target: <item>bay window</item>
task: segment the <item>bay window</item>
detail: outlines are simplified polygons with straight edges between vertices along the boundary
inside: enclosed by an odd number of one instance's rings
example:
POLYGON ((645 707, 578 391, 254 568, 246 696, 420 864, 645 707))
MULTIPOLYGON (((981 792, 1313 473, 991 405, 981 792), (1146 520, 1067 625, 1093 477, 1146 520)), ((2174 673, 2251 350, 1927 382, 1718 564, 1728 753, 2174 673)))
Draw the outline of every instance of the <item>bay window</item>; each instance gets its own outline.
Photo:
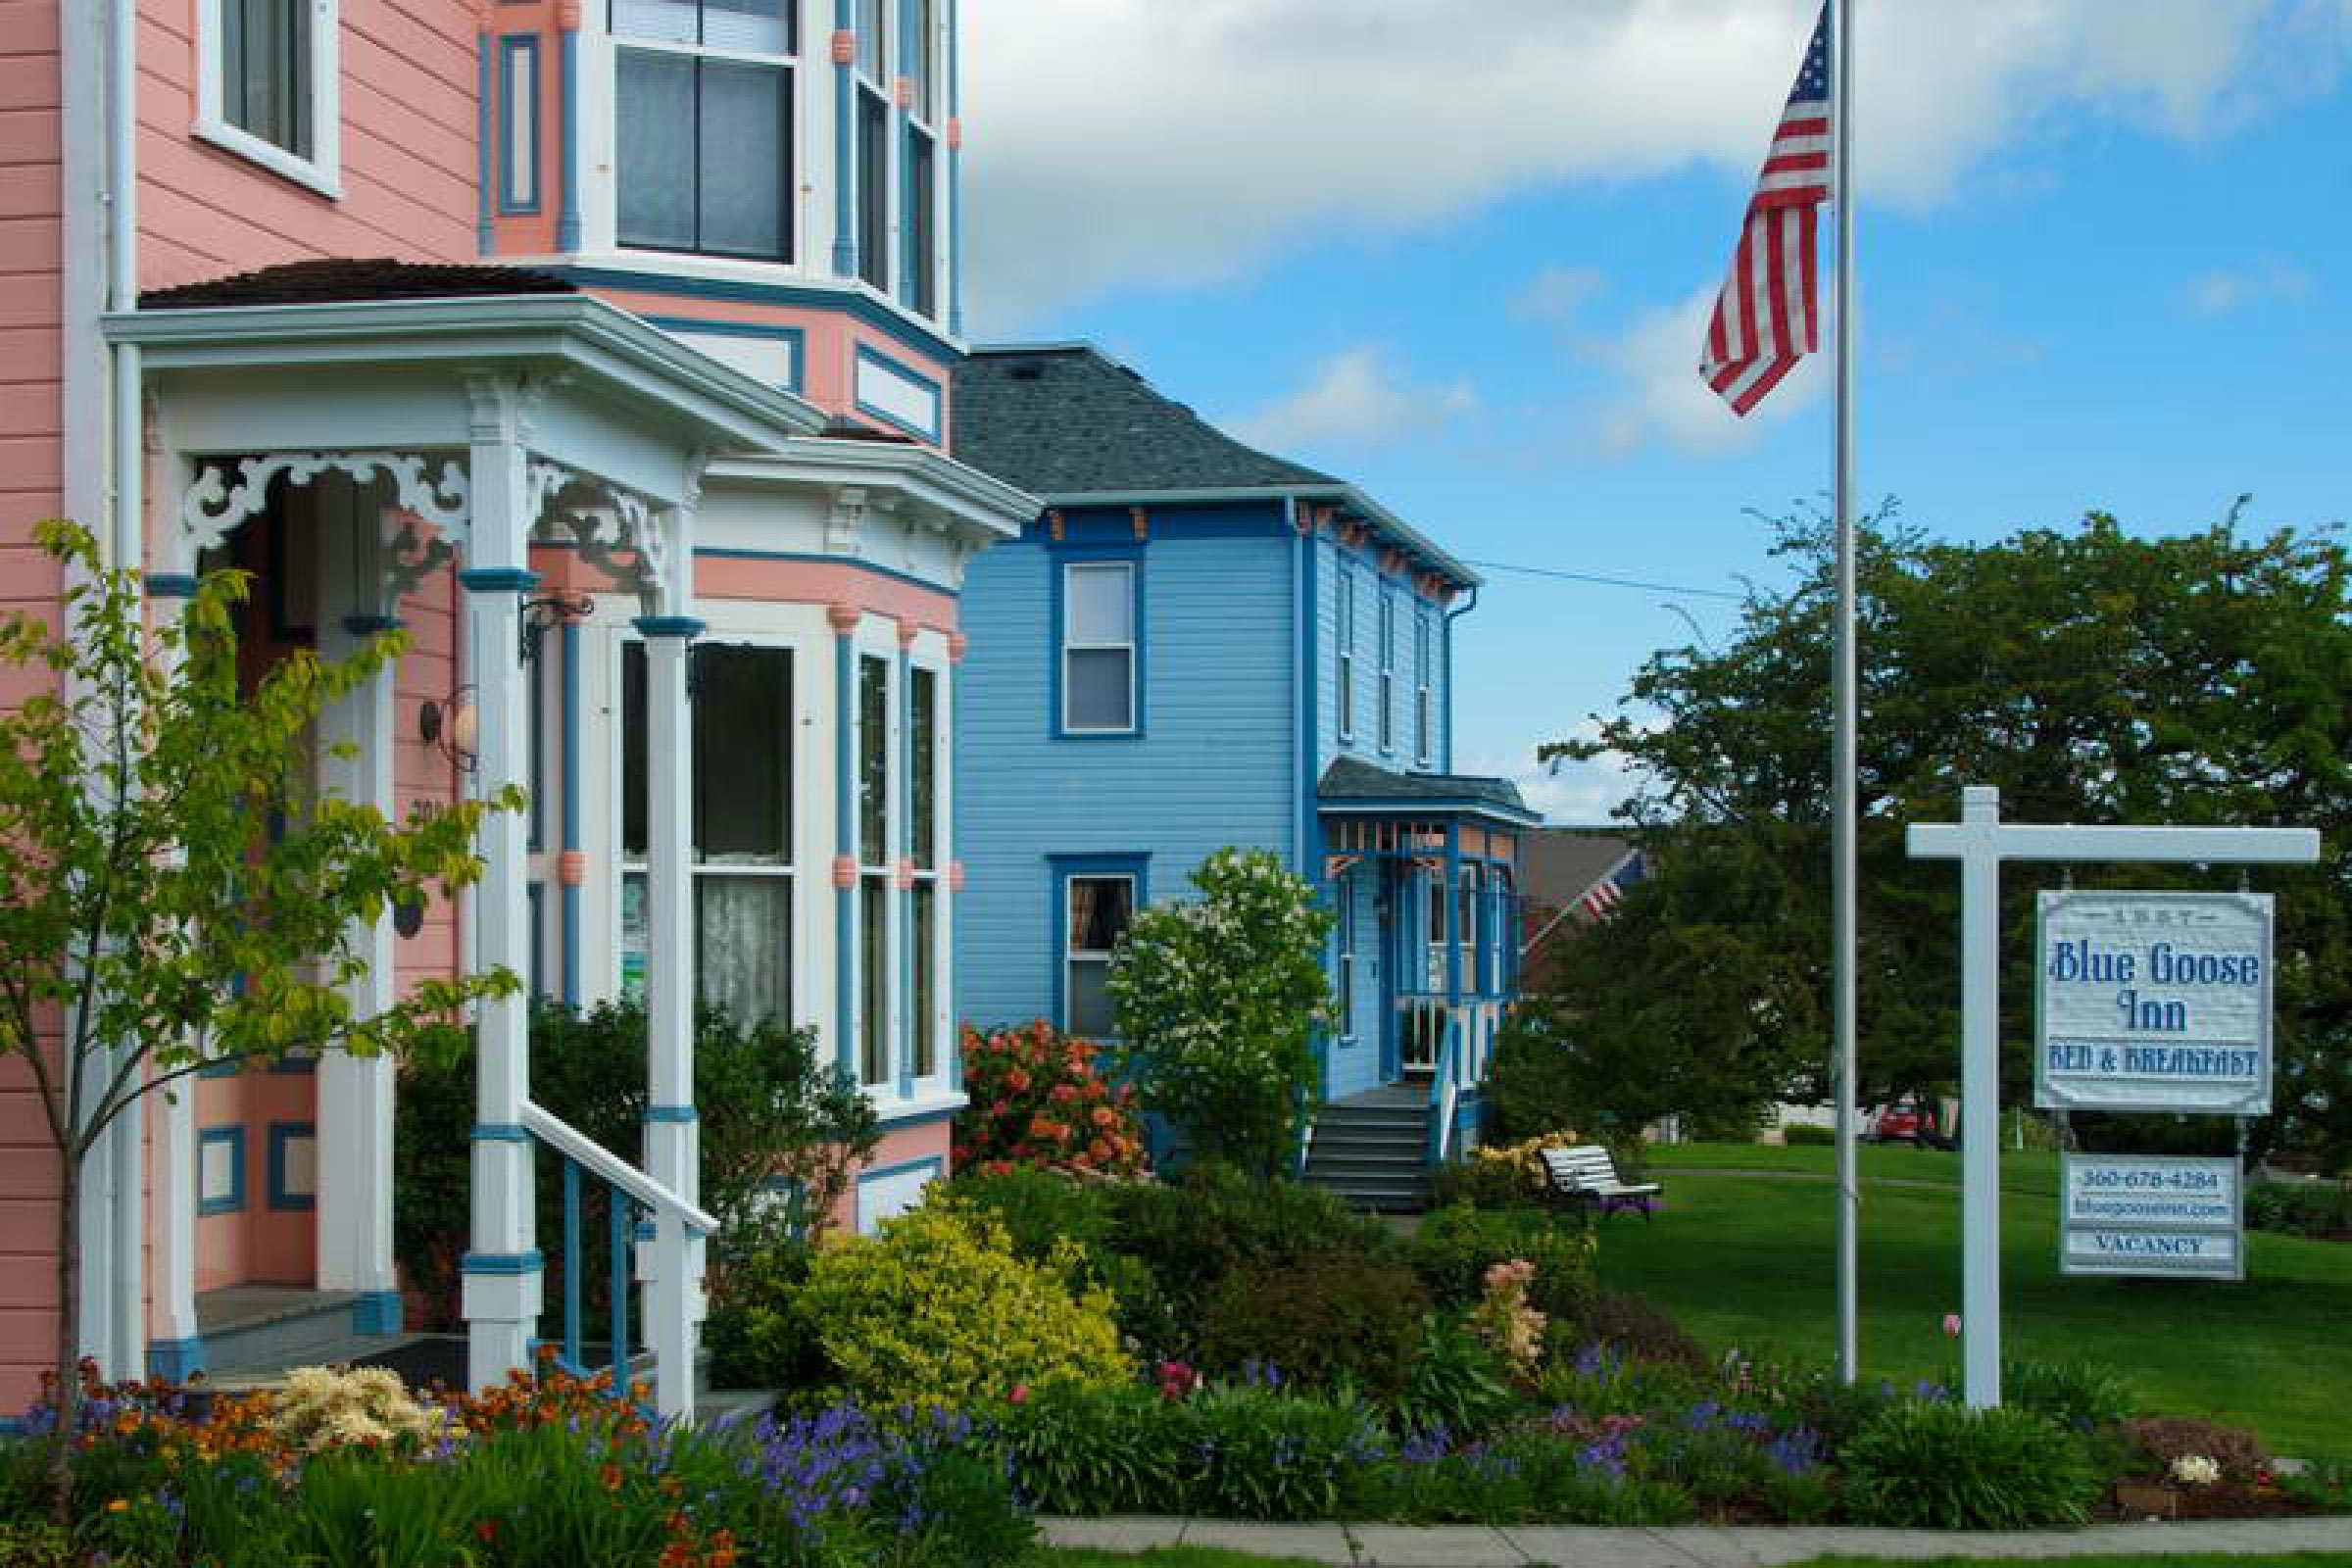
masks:
POLYGON ((794 64, 797 42, 792 0, 612 0, 612 30, 620 47, 614 52, 618 241, 628 247, 782 261, 792 259, 794 64))
MULTIPOLYGON (((793 662, 789 649, 733 643, 699 643, 690 650, 693 773, 690 847, 699 1003, 721 1008, 738 1022, 791 1021, 793 1014, 794 790, 793 779, 793 662)), ((643 985, 648 829, 647 662, 642 643, 623 646, 621 722, 622 764, 622 988, 633 993, 643 985)))

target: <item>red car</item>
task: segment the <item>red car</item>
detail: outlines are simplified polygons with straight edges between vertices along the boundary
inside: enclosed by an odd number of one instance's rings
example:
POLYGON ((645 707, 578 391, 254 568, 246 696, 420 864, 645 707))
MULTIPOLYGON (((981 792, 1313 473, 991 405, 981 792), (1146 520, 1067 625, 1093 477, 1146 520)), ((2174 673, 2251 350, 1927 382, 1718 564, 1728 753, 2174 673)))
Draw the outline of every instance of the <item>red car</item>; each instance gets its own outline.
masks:
POLYGON ((1861 1141, 1869 1143, 1905 1142, 1921 1147, 1949 1148, 1951 1143, 1938 1129, 1936 1104, 1905 1099, 1879 1108, 1860 1135, 1861 1141))

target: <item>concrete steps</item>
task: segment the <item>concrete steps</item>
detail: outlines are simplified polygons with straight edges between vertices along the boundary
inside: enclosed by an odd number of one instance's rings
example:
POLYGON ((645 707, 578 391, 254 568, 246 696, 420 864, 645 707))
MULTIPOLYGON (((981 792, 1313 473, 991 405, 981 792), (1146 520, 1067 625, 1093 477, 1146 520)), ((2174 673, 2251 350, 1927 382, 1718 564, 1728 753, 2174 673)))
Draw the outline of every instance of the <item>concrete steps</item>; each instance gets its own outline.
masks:
POLYGON ((1383 1213, 1417 1213, 1427 1206, 1427 1113, 1425 1092, 1413 1085, 1396 1085, 1325 1104, 1317 1116, 1303 1179, 1336 1193, 1357 1209, 1383 1213))

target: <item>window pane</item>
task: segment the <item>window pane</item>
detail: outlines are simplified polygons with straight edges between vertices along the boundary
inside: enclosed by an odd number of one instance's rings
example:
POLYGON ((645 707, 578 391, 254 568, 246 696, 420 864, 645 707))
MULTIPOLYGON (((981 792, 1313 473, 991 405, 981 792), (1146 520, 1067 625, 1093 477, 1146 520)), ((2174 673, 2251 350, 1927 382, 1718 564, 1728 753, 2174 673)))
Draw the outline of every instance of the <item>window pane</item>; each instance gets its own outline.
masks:
POLYGON ((904 216, 907 252, 906 304, 921 315, 932 315, 936 310, 935 293, 936 260, 934 238, 934 155, 932 139, 918 132, 909 132, 907 145, 908 167, 907 212, 904 216))
POLYGON ((891 854, 887 830, 888 740, 888 664, 883 659, 862 655, 859 661, 858 732, 859 846, 861 863, 876 865, 886 863, 891 854))
POLYGON ((861 90, 858 95, 858 236, 860 278, 878 289, 888 287, 890 271, 888 249, 888 113, 883 100, 876 94, 861 90))
POLYGON ((885 31, 885 0, 858 0, 857 48, 858 69, 873 80, 882 81, 888 52, 885 31))
POLYGON ((905 63, 903 74, 910 77, 914 83, 913 112, 927 121, 936 115, 935 91, 933 0, 901 0, 902 7, 906 8, 912 57, 905 63))
POLYGON ((643 859, 647 853, 648 836, 647 762, 647 654, 642 644, 633 642, 622 645, 621 737, 622 741, 622 852, 625 858, 643 859))
POLYGON ((645 982, 650 935, 649 879, 645 873, 633 872, 622 876, 620 890, 618 986, 623 998, 641 1004, 645 998, 645 982))
POLYGON ((695 677, 694 723, 695 845, 700 862, 784 864, 791 861, 791 655, 784 649, 706 644, 693 650, 695 677))
POLYGON ((783 55, 795 53, 790 9, 785 0, 706 0, 702 21, 702 42, 710 47, 757 53, 783 55))
POLYGON ((937 1069, 937 1029, 934 1015, 937 1004, 936 886, 931 882, 918 882, 911 891, 910 927, 913 1015, 909 1022, 913 1052, 913 1076, 930 1077, 937 1069))
POLYGON ((1116 1038, 1115 1012, 1107 990, 1108 963, 1103 959, 1072 958, 1067 965, 1068 990, 1066 1031, 1082 1038, 1099 1040, 1116 1038))
POLYGON ((1124 730, 1133 728, 1131 677, 1132 653, 1125 649, 1071 650, 1065 655, 1065 727, 1077 730, 1124 730))
POLYGON ((937 745, 936 673, 928 668, 914 667, 909 670, 910 777, 909 782, 913 858, 918 868, 931 869, 937 864, 937 745))
POLYGON ((695 64, 691 59, 637 50, 619 50, 616 76, 618 217, 619 238, 624 245, 689 250, 695 247, 695 64))
POLYGON ((306 0, 223 0, 222 75, 223 114, 232 124, 303 158, 312 155, 310 113, 311 39, 310 7, 306 0))
POLYGON ((789 1021, 791 1014, 791 881, 786 877, 697 877, 698 992, 703 1003, 722 1008, 736 1022, 789 1021))
POLYGON ((863 877, 860 889, 860 1047, 861 1082, 870 1085, 886 1083, 891 1079, 887 1002, 893 974, 887 960, 888 880, 880 876, 863 877))
POLYGON ((667 42, 692 43, 697 42, 699 7, 695 0, 613 0, 612 11, 612 28, 616 35, 667 42))
POLYGON ((1069 900, 1068 946, 1069 952, 1107 955, 1127 929, 1133 913, 1134 883, 1130 877, 1071 877, 1067 883, 1069 900))
POLYGON ((704 61, 701 66, 701 171, 699 250, 766 258, 783 258, 790 248, 786 192, 791 163, 787 127, 788 78, 783 69, 720 61, 704 61))
POLYGON ((1065 641, 1075 645, 1124 644, 1133 642, 1133 611, 1132 568, 1124 564, 1071 565, 1065 568, 1065 641))

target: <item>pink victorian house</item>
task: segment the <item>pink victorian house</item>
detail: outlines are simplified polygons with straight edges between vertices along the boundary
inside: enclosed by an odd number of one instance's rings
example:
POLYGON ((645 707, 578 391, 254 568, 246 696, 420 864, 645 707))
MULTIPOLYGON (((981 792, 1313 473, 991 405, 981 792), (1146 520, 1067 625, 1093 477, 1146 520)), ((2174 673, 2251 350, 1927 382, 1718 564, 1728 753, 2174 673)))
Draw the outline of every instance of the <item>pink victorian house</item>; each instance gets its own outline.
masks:
MULTIPOLYGON (((216 562, 258 574, 246 632, 256 661, 304 643, 331 652, 397 620, 414 639, 399 666, 328 716, 351 758, 323 762, 322 787, 390 808, 520 780, 534 807, 484 831, 485 880, 461 904, 383 923, 354 1003, 379 1006, 415 976, 496 963, 573 1004, 641 991, 654 1020, 642 1159, 613 1160, 534 1103, 523 1001, 482 1007, 464 1281, 469 1377, 496 1379, 545 1332, 551 1261, 567 1238, 534 1235, 534 1165, 551 1149, 629 1219, 637 1327, 666 1411, 689 1404, 707 1216, 698 1205, 690 1024, 697 997, 811 1027, 878 1103, 887 1134, 844 1219, 861 1227, 907 1204, 948 1162, 947 1119, 961 1102, 953 1035, 952 706, 964 563, 1036 513, 1033 500, 946 457, 959 337, 956 0, 0 0, 0 599, 54 607, 60 586, 27 526, 61 512, 91 523, 166 615, 216 562)), ((91 1178, 80 1344, 113 1375, 261 1366, 270 1347, 401 1331, 392 1240, 393 1079, 387 1066, 325 1055, 304 1069, 216 1076, 123 1124, 91 1178)), ((56 1169, 24 1078, 0 1074, 0 1409, 22 1408, 47 1356, 56 1169)))

